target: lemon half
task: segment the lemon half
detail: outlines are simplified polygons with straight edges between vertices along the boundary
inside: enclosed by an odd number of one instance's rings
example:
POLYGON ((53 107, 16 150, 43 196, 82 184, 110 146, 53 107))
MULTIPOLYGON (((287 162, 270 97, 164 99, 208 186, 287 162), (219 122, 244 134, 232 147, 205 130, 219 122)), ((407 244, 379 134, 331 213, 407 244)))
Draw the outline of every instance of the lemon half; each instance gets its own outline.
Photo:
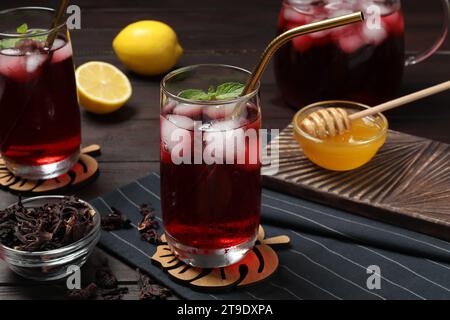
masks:
POLYGON ((109 63, 95 61, 82 64, 76 71, 77 88, 80 105, 90 112, 98 114, 104 114, 114 112, 125 104, 130 98, 132 94, 132 88, 129 79, 117 68, 109 63))

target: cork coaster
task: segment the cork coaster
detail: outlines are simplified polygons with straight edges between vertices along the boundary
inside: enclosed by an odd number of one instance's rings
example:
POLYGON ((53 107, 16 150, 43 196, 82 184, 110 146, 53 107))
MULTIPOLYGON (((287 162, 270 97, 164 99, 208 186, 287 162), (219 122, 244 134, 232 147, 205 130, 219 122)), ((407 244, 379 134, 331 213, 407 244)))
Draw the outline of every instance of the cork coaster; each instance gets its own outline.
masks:
POLYGON ((48 180, 29 180, 14 176, 6 167, 3 159, 0 156, 0 188, 2 188, 13 193, 27 194, 32 195, 66 191, 78 187, 80 187, 94 180, 98 174, 99 170, 98 162, 96 160, 93 156, 100 154, 100 145, 91 145, 82 149, 79 160, 68 173, 62 175, 48 180))
POLYGON ((228 289, 245 286, 257 283, 267 278, 277 270, 279 263, 277 252, 270 246, 287 245, 290 241, 288 236, 283 235, 265 239, 265 231, 261 225, 259 228, 257 243, 253 249, 248 252, 244 259, 235 264, 226 267, 211 269, 203 269, 190 266, 179 260, 172 251, 166 241, 165 236, 162 236, 163 244, 158 246, 156 252, 152 257, 152 262, 168 273, 174 280, 197 289, 211 290, 228 289))

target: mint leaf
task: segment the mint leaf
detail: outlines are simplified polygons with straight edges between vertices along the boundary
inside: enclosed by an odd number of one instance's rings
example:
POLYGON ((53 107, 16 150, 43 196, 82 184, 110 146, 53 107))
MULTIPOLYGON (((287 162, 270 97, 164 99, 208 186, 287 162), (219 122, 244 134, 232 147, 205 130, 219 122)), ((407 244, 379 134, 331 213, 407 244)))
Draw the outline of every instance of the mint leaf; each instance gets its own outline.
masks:
POLYGON ((178 95, 179 97, 191 100, 211 100, 209 101, 218 100, 226 100, 233 99, 239 97, 242 93, 245 85, 240 83, 234 82, 227 82, 216 87, 212 86, 209 87, 207 93, 199 89, 189 89, 181 91, 178 95))
POLYGON ((42 33, 46 31, 45 29, 28 29, 27 24, 24 24, 17 28, 17 32, 20 33, 24 33, 24 37, 16 38, 9 38, 1 39, 0 42, 0 49, 6 49, 19 47, 26 39, 29 39, 37 42, 41 42, 46 41, 47 37, 47 35, 38 35, 36 34, 42 33), (21 31, 26 31, 24 32, 21 31))
POLYGON ((219 100, 224 100, 231 99, 239 97, 242 93, 245 86, 243 84, 239 83, 231 82, 230 82, 219 85, 216 90, 216 99, 219 100))
POLYGON ((208 93, 207 91, 208 96, 208 100, 216 100, 216 89, 215 87, 211 85, 208 89, 208 93))
POLYGON ((17 32, 21 34, 24 34, 28 32, 28 25, 25 23, 23 24, 17 28, 17 32))
POLYGON ((8 38, 0 40, 0 49, 5 49, 14 48, 18 40, 19 39, 11 39, 8 38))
POLYGON ((209 95, 203 91, 198 89, 186 89, 188 90, 184 90, 179 93, 178 96, 185 99, 194 100, 210 100, 209 95))

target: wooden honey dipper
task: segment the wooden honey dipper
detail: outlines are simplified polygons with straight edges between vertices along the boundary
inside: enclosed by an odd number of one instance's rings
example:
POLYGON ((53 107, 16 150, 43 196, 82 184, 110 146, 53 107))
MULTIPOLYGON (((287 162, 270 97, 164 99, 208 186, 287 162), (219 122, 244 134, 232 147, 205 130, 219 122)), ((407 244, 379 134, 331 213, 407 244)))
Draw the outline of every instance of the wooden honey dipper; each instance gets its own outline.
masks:
POLYGON ((445 82, 431 87, 402 97, 356 113, 349 115, 345 109, 337 107, 335 108, 326 108, 313 112, 303 119, 299 127, 305 132, 314 137, 322 139, 344 133, 351 129, 351 122, 357 119, 383 112, 409 103, 444 91, 450 89, 450 81, 445 82))

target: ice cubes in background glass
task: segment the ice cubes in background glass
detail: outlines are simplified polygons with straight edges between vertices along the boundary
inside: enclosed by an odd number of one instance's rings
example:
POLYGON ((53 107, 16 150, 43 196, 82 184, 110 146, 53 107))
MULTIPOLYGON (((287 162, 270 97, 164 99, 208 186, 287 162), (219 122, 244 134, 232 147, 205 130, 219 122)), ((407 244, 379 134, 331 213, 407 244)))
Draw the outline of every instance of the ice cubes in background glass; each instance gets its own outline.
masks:
POLYGON ((296 37, 293 39, 292 40, 292 44, 296 51, 301 52, 305 52, 311 48, 313 43, 312 40, 312 38, 308 35, 303 35, 305 36, 296 37))
POLYGON ((361 37, 366 44, 370 44, 377 45, 381 44, 387 37, 388 35, 386 31, 384 23, 380 20, 380 25, 377 27, 371 26, 370 24, 364 23, 361 28, 361 37))
POLYGON ((72 48, 70 44, 61 39, 56 39, 52 47, 52 59, 51 63, 58 63, 65 60, 69 58, 73 55, 72 48))
MULTIPOLYGON (((31 52, 32 53, 28 53, 24 56, 26 68, 26 72, 30 74, 36 73, 38 71, 48 58, 48 55, 46 54, 37 53, 31 52)), ((33 75, 30 76, 33 77, 33 75)))
POLYGON ((49 56, 43 50, 40 46, 40 44, 30 40, 24 40, 20 43, 20 47, 4 49, 0 51, 0 73, 19 82, 26 82, 39 76, 43 65, 47 61, 49 56))
POLYGON ((8 48, 0 50, 0 54, 7 56, 18 56, 22 55, 22 51, 20 49, 16 48, 8 48))
POLYGON ((339 46, 342 51, 346 53, 351 54, 355 52, 365 45, 365 43, 358 33, 352 33, 347 35, 339 37, 337 41, 339 46))
POLYGON ((331 13, 336 12, 334 11, 345 9, 345 7, 348 7, 348 4, 341 0, 328 0, 330 1, 325 1, 326 3, 324 7, 325 9, 326 10, 331 13))
POLYGON ((0 75, 3 75, 4 77, 13 78, 11 79, 22 78, 17 76, 20 75, 24 72, 20 72, 22 68, 23 62, 21 56, 16 56, 17 50, 15 49, 4 49, 0 51, 0 75))
POLYGON ((284 13, 283 14, 283 18, 288 21, 297 25, 301 25, 309 23, 313 19, 312 14, 314 13, 313 8, 296 6, 297 7, 285 7, 284 13))
POLYGON ((11 49, 5 49, 0 52, 0 74, 8 78, 18 82, 26 82, 30 80, 31 76, 27 69, 27 61, 25 56, 19 55, 7 55, 4 53, 12 53, 11 49))
MULTIPOLYGON (((332 30, 324 30, 320 31, 314 32, 308 35, 313 39, 316 40, 326 37, 332 33, 332 30)), ((316 20, 313 22, 317 22, 321 20, 316 20)))
POLYGON ((53 44, 52 46, 52 50, 57 50, 63 47, 66 43, 67 42, 61 39, 55 39, 53 44))
POLYGON ((399 7, 394 4, 394 0, 392 4, 387 4, 387 1, 365 0, 360 4, 358 9, 369 15, 371 14, 378 13, 382 16, 391 14, 391 13, 399 7))
POLYGON ((338 17, 351 14, 355 12, 356 11, 351 8, 347 7, 344 7, 337 10, 334 10, 330 11, 329 16, 330 18, 334 17, 338 17))

